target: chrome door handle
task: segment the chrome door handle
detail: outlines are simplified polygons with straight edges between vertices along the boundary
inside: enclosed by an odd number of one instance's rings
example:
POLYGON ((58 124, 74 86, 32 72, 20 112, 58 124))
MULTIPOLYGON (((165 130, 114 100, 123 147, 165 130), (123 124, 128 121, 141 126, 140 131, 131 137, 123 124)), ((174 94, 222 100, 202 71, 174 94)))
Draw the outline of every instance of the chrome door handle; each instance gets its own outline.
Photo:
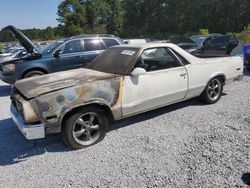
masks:
POLYGON ((180 76, 183 77, 187 75, 186 73, 181 73, 180 76))

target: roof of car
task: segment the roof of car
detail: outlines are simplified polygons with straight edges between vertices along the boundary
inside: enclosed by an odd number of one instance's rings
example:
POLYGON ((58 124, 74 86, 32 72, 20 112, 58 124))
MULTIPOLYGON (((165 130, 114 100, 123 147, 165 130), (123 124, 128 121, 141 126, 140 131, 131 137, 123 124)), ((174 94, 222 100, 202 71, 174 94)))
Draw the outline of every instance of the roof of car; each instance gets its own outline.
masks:
POLYGON ((116 46, 110 47, 113 48, 136 48, 143 49, 147 48, 162 47, 171 47, 176 46, 175 44, 171 43, 159 43, 149 42, 151 43, 146 43, 132 44, 128 44, 116 46))
POLYGON ((75 39, 90 38, 115 38, 120 41, 121 41, 123 40, 119 39, 119 37, 113 35, 107 34, 83 34, 85 35, 70 36, 72 37, 64 38, 60 39, 60 41, 67 41, 75 39))
POLYGON ((87 38, 92 37, 90 38, 95 37, 109 37, 113 38, 116 37, 116 36, 108 34, 83 34, 85 35, 81 35, 73 36, 66 39, 70 39, 83 38, 87 38))

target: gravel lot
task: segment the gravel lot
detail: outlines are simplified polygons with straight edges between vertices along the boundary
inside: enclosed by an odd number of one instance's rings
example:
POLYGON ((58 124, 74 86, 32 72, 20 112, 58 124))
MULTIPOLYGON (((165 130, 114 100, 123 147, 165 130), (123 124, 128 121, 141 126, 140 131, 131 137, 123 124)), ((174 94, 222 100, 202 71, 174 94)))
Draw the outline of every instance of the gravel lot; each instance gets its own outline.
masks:
POLYGON ((234 83, 225 87, 223 97, 216 105, 205 105, 196 99, 169 106, 118 122, 112 126, 112 130, 107 135, 103 141, 96 145, 83 150, 71 151, 61 142, 60 135, 53 135, 37 141, 27 141, 17 129, 10 118, 9 111, 10 102, 9 98, 10 86, 0 82, 0 187, 130 187, 248 187, 244 182, 249 180, 250 164, 250 73, 246 71, 243 81, 234 83))

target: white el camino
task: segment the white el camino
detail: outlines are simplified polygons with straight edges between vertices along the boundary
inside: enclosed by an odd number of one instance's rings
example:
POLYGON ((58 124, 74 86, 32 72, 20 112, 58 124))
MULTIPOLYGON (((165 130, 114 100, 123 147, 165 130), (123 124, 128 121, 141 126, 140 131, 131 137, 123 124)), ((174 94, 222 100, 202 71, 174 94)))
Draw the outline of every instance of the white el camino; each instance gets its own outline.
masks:
POLYGON ((231 82, 242 78, 243 70, 243 63, 240 57, 203 58, 199 58, 192 55, 173 44, 148 43, 146 44, 123 45, 109 48, 100 55, 85 68, 76 69, 32 78, 24 79, 16 82, 12 89, 11 99, 12 99, 11 111, 13 119, 21 131, 27 139, 31 139, 44 138, 46 134, 62 132, 62 137, 66 144, 76 149, 90 146, 102 140, 107 132, 109 124, 113 121, 171 104, 189 99, 194 97, 198 97, 206 103, 211 104, 216 103, 221 97, 224 85, 231 82))

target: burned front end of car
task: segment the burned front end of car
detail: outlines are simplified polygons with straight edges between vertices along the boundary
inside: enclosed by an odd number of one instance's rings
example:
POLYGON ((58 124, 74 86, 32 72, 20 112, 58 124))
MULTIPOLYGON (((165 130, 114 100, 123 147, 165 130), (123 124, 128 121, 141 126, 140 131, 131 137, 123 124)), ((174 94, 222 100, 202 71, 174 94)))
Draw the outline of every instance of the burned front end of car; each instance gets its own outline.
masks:
POLYGON ((45 136, 44 124, 41 122, 34 108, 31 104, 29 100, 28 100, 19 92, 17 90, 13 84, 11 91, 11 104, 10 111, 13 119, 19 129, 24 135, 27 139, 31 140, 32 139, 44 138, 45 136))
MULTIPOLYGON (((108 78, 100 78, 98 79, 94 77, 90 78, 89 76, 81 80, 75 80, 67 85, 67 81, 57 82, 51 82, 51 84, 42 85, 39 87, 35 87, 31 90, 24 88, 23 84, 20 90, 14 86, 12 88, 11 98, 12 100, 11 111, 13 119, 21 131, 27 139, 31 139, 44 138, 46 134, 61 132, 63 118, 67 113, 76 108, 91 104, 95 104, 104 106, 112 111, 111 108, 119 109, 120 105, 118 104, 120 100, 119 93, 121 85, 121 78, 112 76, 108 78)), ((19 81, 19 88, 22 83, 19 81)), ((33 84, 34 82, 28 84, 33 84)), ((25 82, 25 86, 27 86, 25 82)))
POLYGON ((65 96, 59 91, 46 94, 33 98, 29 99, 26 97, 13 86, 11 94, 11 101, 12 101, 10 110, 11 112, 12 118, 16 124, 19 129, 24 135, 28 140, 35 139, 44 138, 46 134, 53 133, 59 133, 61 130, 60 121, 61 113, 67 108, 64 100, 66 97, 68 92, 66 91, 63 92, 65 96))

